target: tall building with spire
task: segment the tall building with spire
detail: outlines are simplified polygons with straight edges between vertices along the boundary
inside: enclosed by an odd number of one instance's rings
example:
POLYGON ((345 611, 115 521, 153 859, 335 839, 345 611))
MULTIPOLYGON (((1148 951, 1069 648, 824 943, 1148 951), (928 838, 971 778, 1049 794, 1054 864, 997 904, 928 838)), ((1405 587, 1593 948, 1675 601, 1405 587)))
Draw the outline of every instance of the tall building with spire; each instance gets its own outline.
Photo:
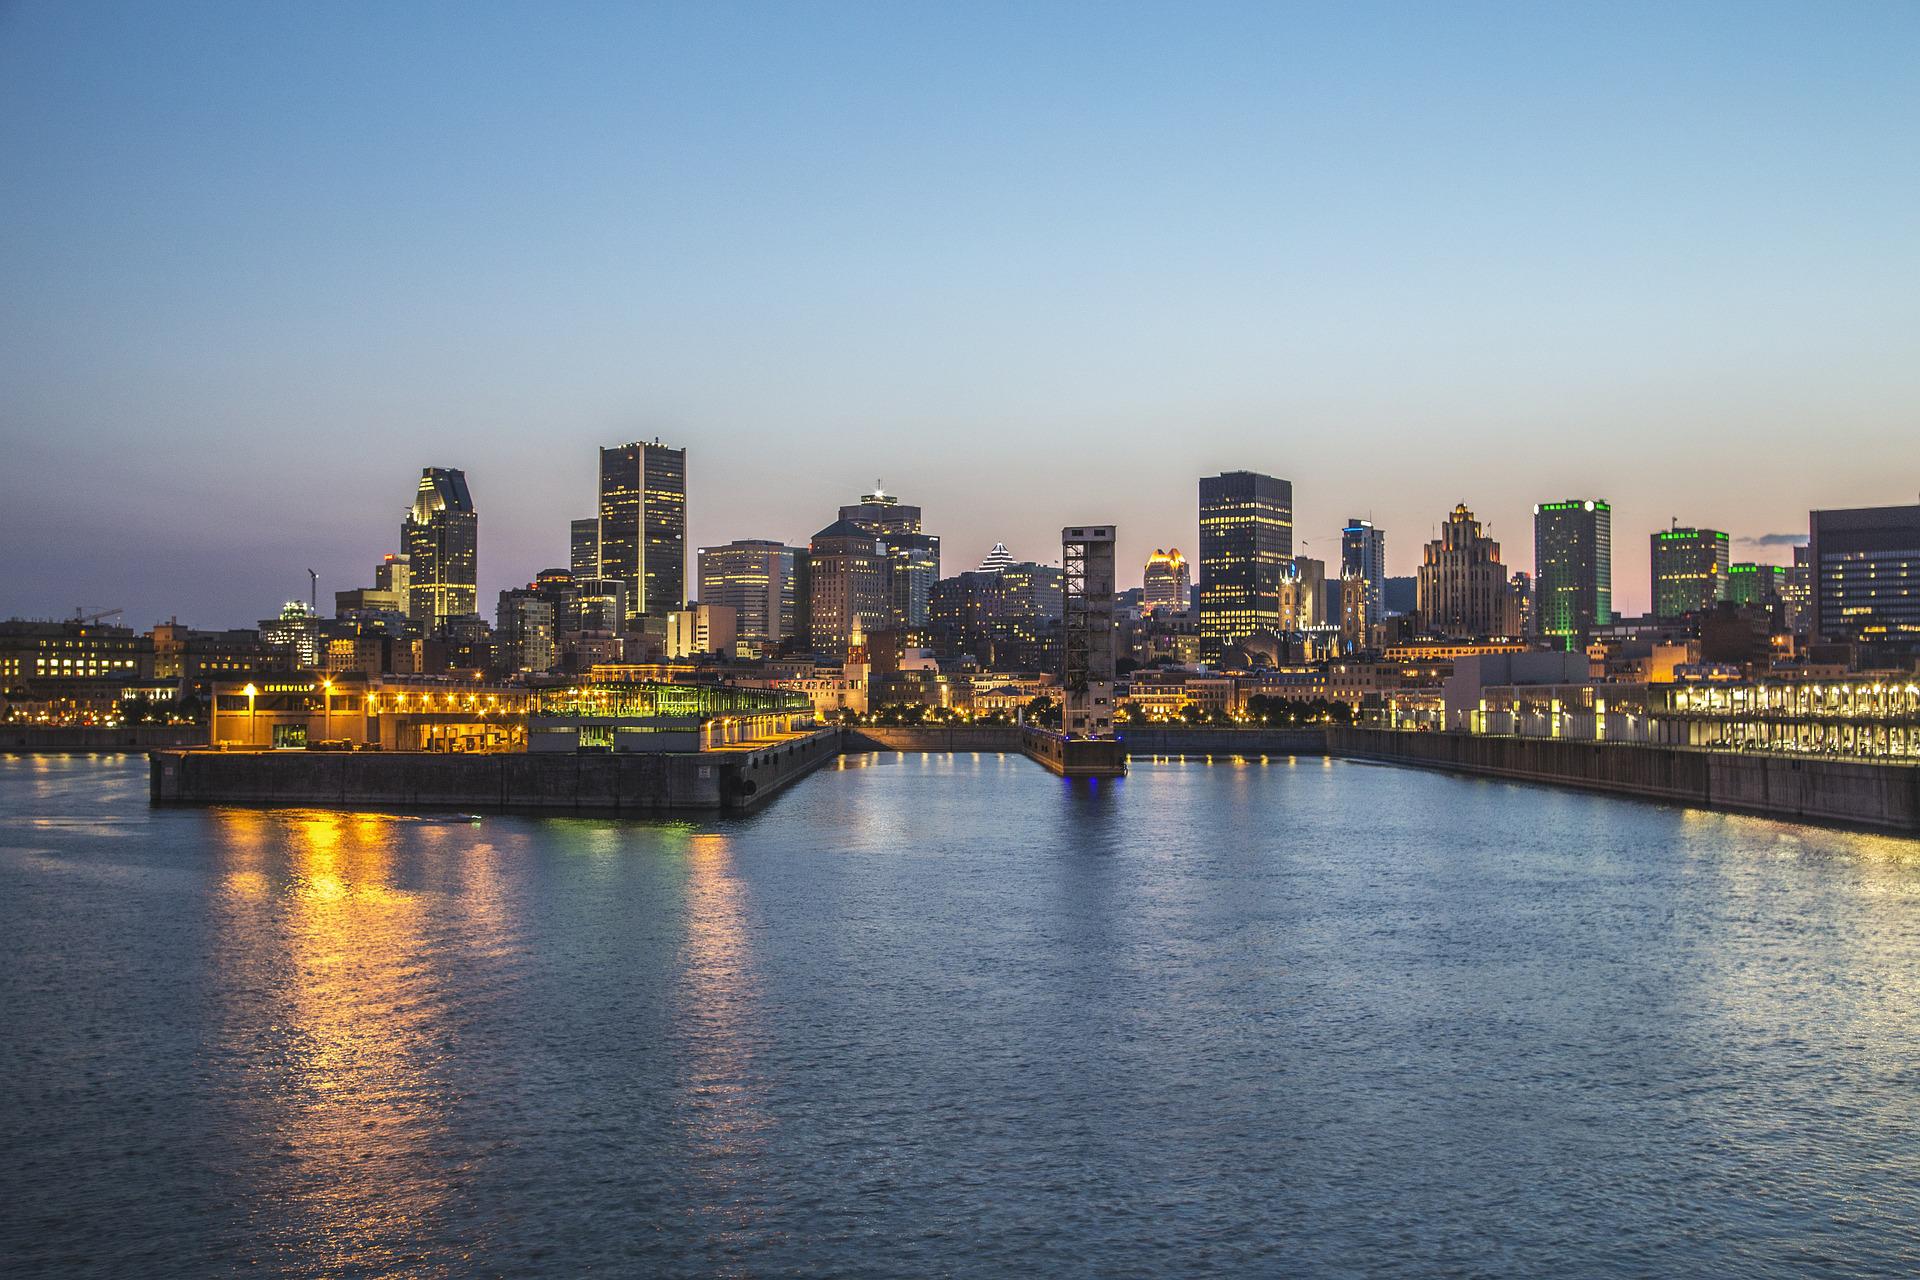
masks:
POLYGON ((661 618, 684 605, 686 597, 686 450, 666 447, 657 440, 651 443, 634 443, 600 449, 599 492, 599 576, 625 583, 630 619, 643 615, 661 618))
POLYGON ((1516 635, 1520 628, 1519 610, 1512 596, 1508 568, 1501 562, 1499 543, 1483 534, 1481 524, 1464 504, 1455 505, 1437 539, 1426 544, 1417 574, 1417 609, 1428 634, 1464 638, 1516 635))
POLYGON ((441 629, 449 619, 477 614, 477 516, 463 472, 459 469, 424 467, 414 502, 401 527, 401 544, 408 561, 408 616, 413 625, 428 633, 441 629))

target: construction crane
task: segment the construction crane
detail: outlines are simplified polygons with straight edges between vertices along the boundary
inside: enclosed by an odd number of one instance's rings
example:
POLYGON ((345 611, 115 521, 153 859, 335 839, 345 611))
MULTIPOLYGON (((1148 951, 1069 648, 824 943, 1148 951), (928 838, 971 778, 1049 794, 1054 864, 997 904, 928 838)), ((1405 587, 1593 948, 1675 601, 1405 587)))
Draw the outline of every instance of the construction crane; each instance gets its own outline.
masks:
POLYGON ((91 625, 112 618, 117 618, 123 615, 123 609, 117 608, 106 609, 89 612, 87 606, 75 606, 75 614, 74 621, 82 625, 91 625))

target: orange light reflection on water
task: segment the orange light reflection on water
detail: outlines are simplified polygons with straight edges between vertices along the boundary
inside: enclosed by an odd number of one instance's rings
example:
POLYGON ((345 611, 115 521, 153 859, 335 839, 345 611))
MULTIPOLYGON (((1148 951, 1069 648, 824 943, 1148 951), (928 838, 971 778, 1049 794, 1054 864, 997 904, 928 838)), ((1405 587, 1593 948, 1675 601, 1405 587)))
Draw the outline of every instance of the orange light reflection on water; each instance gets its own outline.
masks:
POLYGON ((732 844, 723 833, 691 834, 686 851, 686 934, 680 959, 679 1014, 691 1055, 681 1085, 683 1122, 693 1146, 713 1157, 695 1163, 707 1201, 699 1211, 715 1218, 721 1231, 746 1227, 745 1210, 728 1207, 773 1126, 755 1069, 759 1031, 762 1025, 761 986, 752 950, 750 918, 745 890, 736 873, 732 844))
POLYGON ((272 1226, 263 1248, 337 1272, 402 1270, 422 1224, 438 1217, 449 1204, 444 1119, 454 1094, 446 1070, 451 1051, 438 992, 444 930, 479 931, 474 941, 488 947, 487 920, 432 920, 433 898, 394 885, 396 857, 434 857, 397 818, 316 810, 273 814, 230 809, 217 814, 222 844, 237 852, 221 900, 221 981, 236 1009, 236 1026, 274 1026, 267 1041, 227 1046, 246 1059, 247 1096, 236 1100, 281 1202, 259 1218, 272 1226), (270 1001, 279 1008, 247 1014, 240 1005, 270 1001))

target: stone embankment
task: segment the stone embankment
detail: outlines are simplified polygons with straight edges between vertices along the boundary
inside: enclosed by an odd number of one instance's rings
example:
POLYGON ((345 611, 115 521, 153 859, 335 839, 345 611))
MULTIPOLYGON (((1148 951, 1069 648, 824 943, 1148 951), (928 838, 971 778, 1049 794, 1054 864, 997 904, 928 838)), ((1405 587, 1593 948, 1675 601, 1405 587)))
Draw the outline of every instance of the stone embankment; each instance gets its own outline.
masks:
POLYGON ((1774 818, 1844 825, 1920 836, 1920 766, 1780 754, 1722 752, 1661 745, 1344 728, 1329 730, 1329 750, 1338 756, 1555 785, 1774 818))

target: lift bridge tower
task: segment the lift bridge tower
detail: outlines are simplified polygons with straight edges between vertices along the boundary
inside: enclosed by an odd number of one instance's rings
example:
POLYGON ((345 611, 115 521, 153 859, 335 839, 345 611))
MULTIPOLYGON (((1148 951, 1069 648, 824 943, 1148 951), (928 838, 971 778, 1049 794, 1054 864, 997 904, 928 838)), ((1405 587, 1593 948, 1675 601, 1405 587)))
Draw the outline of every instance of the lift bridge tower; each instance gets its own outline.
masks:
POLYGON ((1114 737, 1114 699, 1115 529, 1112 525, 1063 528, 1063 732, 1068 739, 1110 739, 1114 737))

